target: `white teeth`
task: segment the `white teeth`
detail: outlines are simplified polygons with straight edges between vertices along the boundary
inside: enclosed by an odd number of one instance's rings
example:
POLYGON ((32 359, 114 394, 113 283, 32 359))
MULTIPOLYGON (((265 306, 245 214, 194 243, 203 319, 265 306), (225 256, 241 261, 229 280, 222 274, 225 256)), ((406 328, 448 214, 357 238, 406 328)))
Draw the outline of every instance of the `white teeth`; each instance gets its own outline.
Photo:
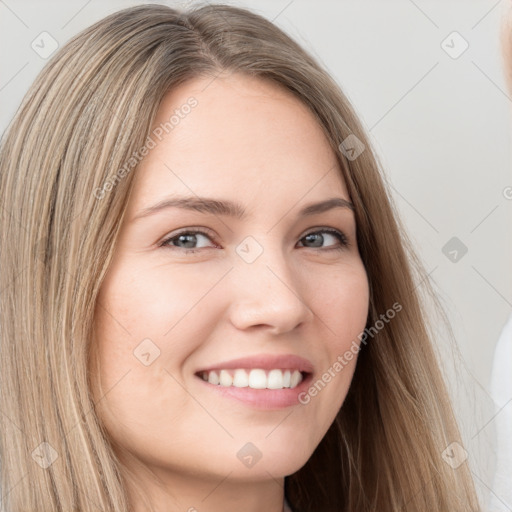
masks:
POLYGON ((247 374, 248 373, 243 370, 239 369, 234 371, 234 375, 233 382, 233 386, 238 387, 248 387, 249 385, 249 378, 247 374))
POLYGON ((232 371, 225 370, 204 372, 200 376, 211 384, 227 387, 233 386, 236 387, 249 387, 255 389, 272 389, 295 388, 303 379, 302 373, 297 370, 289 370, 273 369, 267 372, 262 369, 253 369, 249 370, 241 369, 230 370, 232 371))
POLYGON ((275 369, 277 370, 271 370, 268 375, 267 387, 270 389, 279 389, 284 387, 283 383, 284 379, 282 371, 275 369))
POLYGON ((294 371, 292 375, 291 376, 291 381, 290 386, 291 388, 295 388, 302 380, 302 376, 299 371, 294 371))
POLYGON ((219 378, 218 374, 214 371, 211 371, 207 377, 208 382, 212 384, 217 385, 219 384, 219 378))
POLYGON ((228 387, 232 385, 233 381, 233 379, 229 372, 225 370, 221 370, 220 373, 220 377, 219 382, 221 386, 223 386, 228 387))
POLYGON ((267 377, 265 371, 261 369, 252 369, 249 374, 249 387, 256 389, 265 389, 267 386, 267 377))

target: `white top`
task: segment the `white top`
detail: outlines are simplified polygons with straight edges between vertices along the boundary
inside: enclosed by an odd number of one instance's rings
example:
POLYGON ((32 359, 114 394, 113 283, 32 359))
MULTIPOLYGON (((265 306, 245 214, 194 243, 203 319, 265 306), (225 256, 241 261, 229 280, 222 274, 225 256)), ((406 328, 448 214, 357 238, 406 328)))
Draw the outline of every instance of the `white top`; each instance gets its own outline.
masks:
POLYGON ((285 496, 284 501, 284 505, 283 512, 293 512, 288 503, 285 496))
POLYGON ((496 466, 492 491, 490 499, 491 512, 509 512, 512 508, 512 374, 512 314, 503 329, 496 346, 491 376, 491 394, 495 404, 496 415, 494 419, 496 430, 496 439, 497 443, 496 454, 496 466))

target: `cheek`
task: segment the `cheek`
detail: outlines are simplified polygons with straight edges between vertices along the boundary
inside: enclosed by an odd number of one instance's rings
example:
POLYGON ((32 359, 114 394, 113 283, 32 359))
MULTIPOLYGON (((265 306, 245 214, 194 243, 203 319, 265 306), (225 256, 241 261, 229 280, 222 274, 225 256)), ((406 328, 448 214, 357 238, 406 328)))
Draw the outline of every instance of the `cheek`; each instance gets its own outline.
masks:
POLYGON ((179 381, 183 381, 183 363, 211 334, 213 320, 220 315, 216 309, 219 303, 208 299, 208 293, 222 276, 222 271, 198 273, 174 270, 164 266, 150 267, 141 272, 140 266, 125 261, 122 266, 113 264, 101 288, 96 307, 94 350, 98 357, 101 388, 98 399, 107 391, 111 403, 115 395, 118 399, 117 407, 126 407, 128 411, 134 410, 134 404, 149 404, 157 397, 169 394, 169 387, 179 387, 170 374, 179 381), (129 384, 132 389, 130 393, 122 392, 129 384), (108 391, 114 387, 119 391, 115 394, 108 391))
POLYGON ((159 438, 164 424, 180 423, 180 412, 186 408, 186 397, 177 381, 182 382, 182 363, 197 347, 193 345, 202 339, 197 322, 188 320, 198 315, 190 308, 197 300, 196 296, 179 276, 169 284, 158 272, 132 273, 127 265, 122 271, 114 269, 103 284, 97 303, 93 345, 98 364, 96 374, 100 387, 96 387, 94 392, 98 415, 113 439, 121 446, 130 445, 134 451, 144 453, 154 442, 143 439, 159 438), (166 411, 165 422, 162 422, 162 411, 166 411))
POLYGON ((300 397, 300 402, 309 409, 310 416, 322 419, 324 430, 331 424, 343 403, 349 388, 357 361, 360 343, 359 338, 366 325, 369 305, 369 288, 366 271, 360 260, 354 264, 343 267, 330 279, 324 281, 321 288, 312 300, 313 310, 320 320, 317 324, 322 327, 324 357, 323 364, 307 391, 300 397))
POLYGON ((98 299, 97 314, 97 323, 103 339, 108 339, 109 350, 119 350, 119 356, 136 348, 138 343, 147 338, 153 340, 162 353, 172 350, 178 350, 184 345, 172 340, 186 336, 187 328, 191 326, 190 320, 201 311, 201 300, 214 285, 218 277, 214 275, 197 275, 193 280, 190 273, 164 267, 148 268, 143 272, 136 272, 138 266, 126 264, 121 268, 113 268, 103 285, 98 299))
POLYGON ((316 295, 313 301, 315 305, 315 311, 323 322, 328 334, 326 345, 330 352, 344 350, 347 344, 351 344, 365 327, 369 308, 369 286, 366 272, 361 260, 342 268, 335 274, 324 281, 322 288, 316 295))
POLYGON ((229 267, 207 266, 157 264, 149 265, 136 262, 124 265, 123 269, 113 275, 104 298, 124 321, 126 327, 130 332, 157 331, 159 337, 170 337, 178 331, 182 331, 193 315, 204 307, 205 298, 216 286, 229 267), (139 267, 144 270, 136 272, 139 267))

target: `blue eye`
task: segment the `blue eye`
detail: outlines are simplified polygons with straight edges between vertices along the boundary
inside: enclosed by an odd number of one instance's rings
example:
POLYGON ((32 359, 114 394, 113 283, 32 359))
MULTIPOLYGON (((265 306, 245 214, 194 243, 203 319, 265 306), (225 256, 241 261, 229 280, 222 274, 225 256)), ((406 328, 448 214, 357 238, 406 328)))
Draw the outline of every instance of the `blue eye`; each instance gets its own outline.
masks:
MULTIPOLYGON (((351 245, 343 232, 329 228, 323 228, 318 230, 307 233, 301 240, 305 240, 318 244, 315 246, 305 248, 320 248, 322 251, 343 250, 351 245), (321 245, 325 240, 325 233, 336 238, 339 243, 333 246, 323 247, 321 245)), ((207 231, 191 228, 189 228, 171 236, 160 243, 160 247, 165 247, 173 249, 181 249, 186 253, 196 253, 202 248, 210 248, 208 247, 190 247, 198 243, 198 234, 211 240, 215 237, 207 231), (184 246, 175 245, 180 243, 186 244, 184 246)))
POLYGON ((322 233, 327 233, 331 236, 333 236, 337 238, 340 244, 333 247, 330 246, 322 250, 340 250, 344 249, 349 246, 349 242, 346 236, 343 232, 337 230, 331 229, 327 229, 323 228, 323 229, 316 231, 311 232, 305 235, 303 239, 310 238, 310 240, 314 242, 315 238, 311 238, 314 235, 321 244, 324 241, 325 237, 322 233))
POLYGON ((172 244, 174 241, 181 242, 187 244, 193 244, 197 243, 197 235, 201 235, 207 238, 211 239, 213 237, 209 233, 201 230, 193 229, 187 229, 173 236, 168 238, 161 243, 161 246, 165 247, 169 247, 175 249, 183 249, 187 253, 194 253, 199 251, 195 248, 177 246, 172 244))

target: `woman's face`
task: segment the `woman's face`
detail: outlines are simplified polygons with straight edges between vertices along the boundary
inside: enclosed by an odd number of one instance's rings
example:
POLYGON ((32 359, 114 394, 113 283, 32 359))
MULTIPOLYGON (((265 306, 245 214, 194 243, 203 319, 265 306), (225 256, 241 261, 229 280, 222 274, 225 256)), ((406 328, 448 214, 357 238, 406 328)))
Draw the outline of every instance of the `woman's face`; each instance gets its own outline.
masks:
POLYGON ((348 349, 357 354, 357 337, 366 324, 369 296, 367 277, 356 243, 355 214, 346 204, 350 199, 334 154, 315 118, 300 101, 272 84, 235 74, 224 78, 191 80, 168 93, 160 107, 148 155, 140 162, 114 258, 100 291, 96 312, 94 347, 99 363, 102 392, 95 391, 98 413, 114 441, 132 459, 161 475, 182 474, 250 479, 265 479, 290 475, 306 463, 333 421, 347 393, 357 358, 339 360, 348 349), (335 198, 330 208, 303 209, 335 198), (240 206, 240 215, 231 215, 223 204, 240 206), (163 202, 179 198, 187 199, 166 208, 163 202), (158 129, 174 115, 171 129, 158 129), (316 392, 307 392, 318 382, 316 392))

